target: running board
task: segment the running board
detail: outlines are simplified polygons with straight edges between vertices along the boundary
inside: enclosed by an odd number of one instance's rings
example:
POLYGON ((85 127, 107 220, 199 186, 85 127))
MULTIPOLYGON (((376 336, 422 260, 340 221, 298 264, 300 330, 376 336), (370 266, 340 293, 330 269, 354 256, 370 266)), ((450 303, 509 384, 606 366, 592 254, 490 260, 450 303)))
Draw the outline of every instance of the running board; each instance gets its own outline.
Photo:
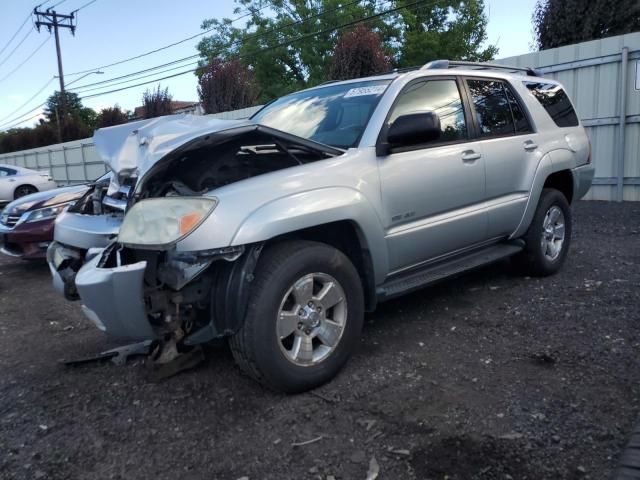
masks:
POLYGON ((417 270, 412 270, 407 273, 399 274, 388 280, 377 289, 378 301, 387 300, 462 273, 511 256, 523 250, 522 245, 512 243, 508 244, 502 243, 465 254, 454 258, 425 266, 417 270))

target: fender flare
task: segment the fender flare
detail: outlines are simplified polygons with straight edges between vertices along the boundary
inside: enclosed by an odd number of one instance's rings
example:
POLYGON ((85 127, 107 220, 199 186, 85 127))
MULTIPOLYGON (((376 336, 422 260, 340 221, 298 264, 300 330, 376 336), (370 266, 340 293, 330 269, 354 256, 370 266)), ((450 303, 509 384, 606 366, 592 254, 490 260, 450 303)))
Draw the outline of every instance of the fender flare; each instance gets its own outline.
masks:
POLYGON ((557 149, 549 152, 543 156, 538 164, 530 189, 530 193, 524 213, 518 226, 509 238, 514 239, 523 236, 527 231, 534 216, 545 182, 550 175, 559 171, 571 169, 574 158, 570 150, 564 149, 557 149))

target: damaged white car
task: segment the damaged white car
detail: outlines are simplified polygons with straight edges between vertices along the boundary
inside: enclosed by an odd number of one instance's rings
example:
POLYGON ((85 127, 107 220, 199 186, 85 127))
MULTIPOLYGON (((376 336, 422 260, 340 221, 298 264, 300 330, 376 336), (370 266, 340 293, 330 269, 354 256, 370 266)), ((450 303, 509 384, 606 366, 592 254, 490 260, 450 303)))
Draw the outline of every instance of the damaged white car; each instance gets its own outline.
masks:
POLYGON ((571 202, 586 194, 593 176, 588 139, 562 87, 530 70, 440 61, 416 70, 324 85, 281 98, 269 104, 248 121, 228 121, 189 116, 161 118, 99 130, 94 137, 96 148, 114 172, 110 186, 90 195, 59 219, 48 259, 56 282, 69 298, 80 297, 85 313, 100 329, 115 337, 156 341, 158 358, 175 358, 217 338, 228 337, 235 359, 244 371, 272 388, 289 392, 311 389, 335 376, 357 344, 365 311, 374 310, 376 303, 499 259, 516 255, 529 274, 548 275, 557 271, 565 260, 571 237, 571 202), (105 244, 74 246, 66 222, 77 221, 75 231, 83 231, 81 219, 97 222, 105 244), (116 239, 103 248, 127 210, 116 239))

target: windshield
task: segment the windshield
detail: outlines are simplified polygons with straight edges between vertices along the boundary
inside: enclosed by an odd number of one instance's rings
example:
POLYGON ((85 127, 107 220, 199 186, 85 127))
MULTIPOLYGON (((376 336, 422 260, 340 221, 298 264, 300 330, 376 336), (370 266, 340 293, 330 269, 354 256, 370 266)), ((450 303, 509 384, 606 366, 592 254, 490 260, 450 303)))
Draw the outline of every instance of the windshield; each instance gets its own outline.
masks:
POLYGON ((356 146, 377 104, 391 80, 383 80, 365 81, 332 85, 292 94, 281 98, 268 105, 252 117, 253 121, 294 135, 339 148, 348 148, 356 146))

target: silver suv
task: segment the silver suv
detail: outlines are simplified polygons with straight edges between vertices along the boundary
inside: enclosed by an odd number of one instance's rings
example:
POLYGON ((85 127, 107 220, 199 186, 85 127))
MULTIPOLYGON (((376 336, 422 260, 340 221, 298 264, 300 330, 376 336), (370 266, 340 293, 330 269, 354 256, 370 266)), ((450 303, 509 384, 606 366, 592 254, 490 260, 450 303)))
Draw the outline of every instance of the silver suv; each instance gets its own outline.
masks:
MULTIPOLYGON (((108 194, 126 193, 126 212, 117 239, 101 251, 95 251, 73 278, 86 314, 100 329, 113 336, 143 340, 153 339, 174 355, 217 338, 228 337, 234 357, 245 372, 273 389, 296 393, 319 385, 335 376, 357 344, 365 311, 373 311, 377 303, 511 255, 530 276, 555 274, 565 261, 571 238, 571 202, 581 198, 590 187, 593 176, 588 138, 562 86, 532 70, 483 64, 437 61, 415 70, 326 84, 280 98, 264 107, 248 121, 225 121, 201 117, 167 117, 100 130, 95 134, 96 147, 114 172, 108 194)), ((49 257, 64 263, 64 244, 52 245, 49 257)))

